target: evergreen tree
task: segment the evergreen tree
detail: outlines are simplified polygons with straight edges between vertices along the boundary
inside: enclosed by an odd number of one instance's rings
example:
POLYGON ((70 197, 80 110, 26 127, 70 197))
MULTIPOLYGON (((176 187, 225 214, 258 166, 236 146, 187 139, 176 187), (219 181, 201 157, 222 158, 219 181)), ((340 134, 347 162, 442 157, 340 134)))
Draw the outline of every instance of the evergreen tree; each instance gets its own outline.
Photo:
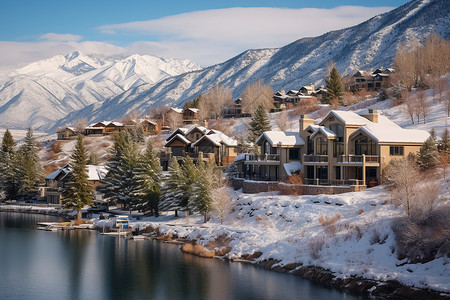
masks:
POLYGON ((333 64, 327 79, 326 80, 327 97, 328 103, 333 103, 331 102, 337 101, 341 102, 344 94, 344 91, 342 83, 341 78, 335 65, 333 64))
POLYGON ((8 130, 6 130, 3 137, 2 142, 1 150, 4 152, 13 153, 14 151, 15 143, 12 135, 10 131, 8 130))
POLYGON ((217 167, 213 161, 200 161, 198 167, 198 179, 193 183, 189 201, 189 207, 194 211, 201 213, 204 217, 204 223, 208 222, 207 221, 207 213, 211 210, 213 202, 213 190, 218 187, 218 183, 220 182, 220 177, 219 172, 217 167))
POLYGON ((450 136, 448 128, 445 128, 445 129, 442 135, 442 139, 440 140, 438 144, 438 151, 444 154, 450 155, 450 136))
POLYGON ((180 187, 183 181, 183 177, 180 166, 178 162, 175 157, 169 164, 169 175, 163 180, 161 196, 159 204, 159 209, 164 211, 173 210, 175 211, 175 217, 178 217, 178 210, 186 211, 189 198, 187 196, 180 187))
POLYGON ((130 209, 137 204, 136 194, 137 196, 139 188, 136 178, 136 169, 139 158, 139 154, 136 145, 132 140, 130 136, 127 132, 122 131, 115 134, 115 142, 111 157, 106 166, 108 173, 103 181, 104 185, 100 190, 112 203, 119 203, 123 205, 125 209, 130 209))
POLYGON ((249 142, 255 143, 256 141, 263 132, 271 130, 270 122, 269 121, 265 107, 261 104, 260 104, 253 115, 250 123, 249 134, 249 139, 248 137, 249 142))
POLYGON ((35 140, 33 136, 33 132, 30 127, 27 132, 26 136, 24 140, 24 144, 20 147, 19 151, 21 156, 20 163, 20 169, 23 173, 23 176, 21 176, 20 187, 20 194, 24 196, 29 196, 36 193, 36 188, 39 183, 43 180, 44 176, 41 170, 39 159, 37 152, 38 151, 35 140))
POLYGON ((439 164, 440 158, 438 149, 436 141, 436 137, 434 129, 431 129, 429 138, 425 141, 424 145, 420 149, 418 157, 417 162, 421 169, 422 170, 427 170, 435 168, 439 164))
POLYGON ((141 206, 145 209, 150 209, 157 218, 159 215, 158 205, 160 196, 161 196, 160 181, 162 170, 159 159, 156 154, 153 148, 151 141, 149 139, 146 150, 140 159, 137 169, 136 180, 139 185, 139 190, 137 196, 141 206))
POLYGON ((74 151, 71 156, 70 168, 71 172, 69 174, 69 181, 67 184, 67 189, 63 192, 62 203, 65 208, 73 209, 77 209, 77 221, 81 222, 81 209, 86 205, 91 205, 94 197, 94 187, 88 182, 87 163, 87 153, 83 144, 83 139, 81 135, 78 135, 77 143, 74 151))

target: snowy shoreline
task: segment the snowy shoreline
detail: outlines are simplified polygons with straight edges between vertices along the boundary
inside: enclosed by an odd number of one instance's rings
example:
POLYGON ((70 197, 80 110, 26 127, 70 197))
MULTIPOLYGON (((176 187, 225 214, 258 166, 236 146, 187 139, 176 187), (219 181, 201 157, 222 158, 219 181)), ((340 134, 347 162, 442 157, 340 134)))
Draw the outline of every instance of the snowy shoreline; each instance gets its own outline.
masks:
MULTIPOLYGON (((235 210, 229 214, 222 225, 219 218, 212 213, 210 222, 204 224, 202 216, 195 214, 191 216, 174 218, 173 213, 164 213, 159 217, 146 217, 139 220, 130 217, 130 224, 136 229, 154 232, 158 240, 189 245, 191 250, 186 252, 205 257, 217 257, 228 261, 247 262, 259 267, 301 276, 307 279, 352 293, 386 298, 435 299, 450 299, 450 259, 444 256, 425 263, 411 263, 397 258, 395 235, 391 228, 392 221, 404 215, 403 210, 395 207, 387 201, 388 195, 383 187, 375 187, 366 191, 333 195, 314 195, 292 196, 275 193, 245 194, 234 192, 235 210)), ((13 206, 17 210, 33 213, 57 214, 63 210, 39 207, 34 209, 27 206, 13 206)), ((92 219, 95 225, 99 228, 113 225, 113 220, 92 219)), ((448 181, 442 190, 444 197, 448 197, 449 193, 448 181)))

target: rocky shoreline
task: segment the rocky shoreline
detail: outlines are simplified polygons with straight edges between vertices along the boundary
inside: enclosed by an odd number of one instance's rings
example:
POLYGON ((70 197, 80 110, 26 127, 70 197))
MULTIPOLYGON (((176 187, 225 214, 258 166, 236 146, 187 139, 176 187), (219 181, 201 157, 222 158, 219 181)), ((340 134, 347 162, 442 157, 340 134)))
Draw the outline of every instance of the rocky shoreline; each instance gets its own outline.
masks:
POLYGON ((399 300, 401 299, 416 300, 446 300, 450 299, 450 294, 435 291, 427 289, 422 289, 406 286, 397 281, 393 280, 385 282, 381 282, 354 276, 342 279, 336 277, 331 271, 315 266, 304 266, 300 263, 289 264, 284 266, 277 266, 279 261, 270 259, 262 261, 254 261, 263 254, 259 252, 244 255, 234 258, 228 258, 224 256, 232 250, 227 246, 217 249, 211 250, 206 247, 199 244, 195 241, 185 239, 170 235, 157 234, 156 239, 164 242, 181 244, 180 250, 183 252, 205 258, 216 258, 232 262, 248 263, 260 268, 282 273, 286 273, 298 276, 326 286, 338 289, 354 295, 362 295, 377 299, 399 300))

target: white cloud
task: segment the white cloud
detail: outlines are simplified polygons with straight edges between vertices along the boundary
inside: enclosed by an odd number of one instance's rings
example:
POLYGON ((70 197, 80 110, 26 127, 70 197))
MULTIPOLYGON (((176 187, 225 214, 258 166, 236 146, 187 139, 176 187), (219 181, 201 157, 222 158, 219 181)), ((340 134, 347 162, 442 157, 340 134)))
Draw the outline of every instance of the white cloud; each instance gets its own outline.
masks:
POLYGON ((41 35, 39 38, 43 40, 55 41, 59 41, 63 42, 65 41, 70 42, 70 41, 74 42, 79 41, 82 39, 82 36, 78 35, 68 34, 46 33, 48 34, 41 35))
POLYGON ((102 33, 113 35, 128 34, 137 34, 157 37, 157 41, 151 41, 134 43, 131 48, 152 50, 155 55, 189 58, 203 64, 217 63, 246 49, 253 48, 278 47, 285 45, 300 38, 316 36, 330 31, 355 25, 378 14, 391 10, 393 7, 374 7, 342 6, 330 9, 317 9, 313 8, 295 9, 271 8, 233 8, 199 11, 170 16, 152 20, 100 26, 98 28, 102 33))
POLYGON ((122 47, 117 46, 107 42, 83 41, 82 35, 49 33, 41 35, 36 42, 18 42, 0 41, 0 73, 8 72, 32 62, 77 50, 90 54, 114 55, 135 53, 156 55, 169 58, 191 59, 205 66, 224 61, 247 49, 254 48, 280 47, 303 37, 310 37, 319 35, 329 31, 355 25, 375 15, 388 11, 392 7, 372 7, 344 6, 331 9, 317 9, 313 8, 297 9, 269 8, 231 8, 199 11, 164 17, 159 19, 129 23, 105 25, 98 28, 104 34, 113 35, 118 42, 123 34, 128 39, 135 37, 136 41, 122 47))
POLYGON ((46 41, 32 42, 20 42, 0 41, 0 47, 1 51, 0 60, 0 73, 8 73, 18 68, 41 59, 45 59, 57 55, 65 55, 74 50, 78 50, 86 54, 101 54, 107 56, 112 55, 124 54, 128 52, 125 48, 119 47, 108 43, 92 41, 74 42, 76 41, 46 41))

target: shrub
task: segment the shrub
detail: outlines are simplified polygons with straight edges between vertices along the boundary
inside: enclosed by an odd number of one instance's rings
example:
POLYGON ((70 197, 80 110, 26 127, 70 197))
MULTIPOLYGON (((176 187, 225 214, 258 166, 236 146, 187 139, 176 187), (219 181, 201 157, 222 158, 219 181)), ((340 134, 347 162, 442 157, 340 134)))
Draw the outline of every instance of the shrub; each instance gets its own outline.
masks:
POLYGON ((323 215, 319 215, 318 220, 321 225, 325 227, 330 225, 336 223, 336 221, 340 219, 341 216, 340 213, 336 213, 335 216, 333 216, 327 217, 323 215))
POLYGON ((308 245, 309 252, 310 256, 314 259, 319 259, 321 256, 321 251, 325 242, 324 238, 314 238, 312 239, 311 239, 308 245))

